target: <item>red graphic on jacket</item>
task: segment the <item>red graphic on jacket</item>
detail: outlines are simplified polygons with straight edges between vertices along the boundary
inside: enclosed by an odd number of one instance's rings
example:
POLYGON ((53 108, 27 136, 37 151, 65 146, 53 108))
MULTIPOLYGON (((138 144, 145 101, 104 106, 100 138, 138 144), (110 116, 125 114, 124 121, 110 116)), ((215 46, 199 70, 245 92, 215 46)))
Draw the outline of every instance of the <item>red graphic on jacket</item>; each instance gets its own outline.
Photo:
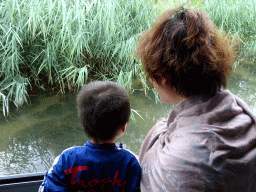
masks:
MULTIPOLYGON (((88 186, 92 187, 100 183, 101 183, 101 187, 103 190, 104 184, 109 183, 113 183, 111 184, 116 185, 120 187, 121 187, 125 185, 126 181, 122 184, 121 183, 121 179, 117 179, 119 172, 120 171, 116 171, 115 175, 112 181, 109 177, 105 178, 101 179, 103 180, 94 179, 90 180, 86 185, 84 181, 79 179, 77 180, 77 184, 78 184, 84 188, 87 188, 88 186)), ((74 185, 77 178, 78 172, 83 171, 89 169, 89 167, 87 166, 75 166, 77 167, 70 168, 64 171, 66 175, 70 174, 70 173, 72 174, 71 179, 71 184, 74 185)))

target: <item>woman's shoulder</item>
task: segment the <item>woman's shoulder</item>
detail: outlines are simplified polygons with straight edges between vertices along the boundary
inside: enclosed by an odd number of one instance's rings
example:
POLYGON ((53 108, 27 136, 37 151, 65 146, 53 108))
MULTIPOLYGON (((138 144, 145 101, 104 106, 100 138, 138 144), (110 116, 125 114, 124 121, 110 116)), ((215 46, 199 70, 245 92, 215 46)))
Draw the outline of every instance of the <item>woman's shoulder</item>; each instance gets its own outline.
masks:
POLYGON ((146 136, 142 144, 139 156, 139 158, 150 149, 159 138, 160 135, 168 131, 167 119, 161 118, 160 118, 158 122, 153 126, 146 136))

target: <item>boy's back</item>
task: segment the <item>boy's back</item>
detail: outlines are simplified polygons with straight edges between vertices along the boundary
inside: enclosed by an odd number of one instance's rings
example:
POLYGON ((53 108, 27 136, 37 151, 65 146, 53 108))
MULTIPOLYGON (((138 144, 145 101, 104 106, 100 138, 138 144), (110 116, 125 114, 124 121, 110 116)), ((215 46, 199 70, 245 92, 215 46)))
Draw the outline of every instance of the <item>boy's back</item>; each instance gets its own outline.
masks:
POLYGON ((130 106, 129 94, 122 86, 114 82, 95 81, 83 86, 78 95, 77 100, 78 115, 84 128, 85 134, 92 140, 86 143, 84 147, 75 147, 65 150, 60 156, 56 158, 51 169, 47 173, 45 178, 38 192, 45 192, 88 191, 92 192, 107 191, 112 191, 129 192, 140 191, 141 168, 135 156, 126 150, 122 149, 116 147, 115 142, 116 138, 120 137, 125 132, 131 111, 130 106))
POLYGON ((111 191, 140 191, 139 184, 140 186, 141 169, 135 156, 125 149, 117 148, 115 143, 96 145, 88 141, 84 146, 71 148, 66 150, 58 157, 56 159, 52 168, 48 172, 46 177, 39 191, 72 191, 111 191))

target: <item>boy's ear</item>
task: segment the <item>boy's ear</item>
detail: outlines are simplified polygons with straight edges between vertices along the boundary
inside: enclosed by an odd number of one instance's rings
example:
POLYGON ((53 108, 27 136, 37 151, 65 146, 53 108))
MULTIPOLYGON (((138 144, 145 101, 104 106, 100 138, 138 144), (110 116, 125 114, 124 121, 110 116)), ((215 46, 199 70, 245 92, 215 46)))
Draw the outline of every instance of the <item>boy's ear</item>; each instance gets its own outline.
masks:
POLYGON ((121 125, 121 129, 122 133, 124 133, 126 129, 127 123, 125 124, 122 126, 121 125))
POLYGON ((125 132, 127 123, 122 126, 120 128, 117 133, 116 138, 121 137, 124 133, 125 132))

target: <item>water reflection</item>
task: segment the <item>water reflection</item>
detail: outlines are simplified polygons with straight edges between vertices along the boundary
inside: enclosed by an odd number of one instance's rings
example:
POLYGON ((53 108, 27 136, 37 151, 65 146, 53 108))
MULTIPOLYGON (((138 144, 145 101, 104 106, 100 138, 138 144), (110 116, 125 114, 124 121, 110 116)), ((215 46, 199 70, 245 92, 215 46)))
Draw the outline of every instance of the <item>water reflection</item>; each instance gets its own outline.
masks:
POLYGON ((1 163, 1 170, 2 174, 14 174, 27 173, 40 172, 44 171, 50 166, 50 162, 54 161, 53 160, 54 155, 51 150, 45 146, 45 142, 41 139, 35 140, 29 138, 25 138, 15 137, 9 139, 8 145, 6 149, 0 153, 1 163))
POLYGON ((254 113, 256 113, 256 74, 255 76, 256 68, 256 62, 255 64, 251 63, 244 63, 243 65, 239 65, 235 70, 229 79, 227 89, 228 89, 237 96, 241 98, 250 106, 254 113))

